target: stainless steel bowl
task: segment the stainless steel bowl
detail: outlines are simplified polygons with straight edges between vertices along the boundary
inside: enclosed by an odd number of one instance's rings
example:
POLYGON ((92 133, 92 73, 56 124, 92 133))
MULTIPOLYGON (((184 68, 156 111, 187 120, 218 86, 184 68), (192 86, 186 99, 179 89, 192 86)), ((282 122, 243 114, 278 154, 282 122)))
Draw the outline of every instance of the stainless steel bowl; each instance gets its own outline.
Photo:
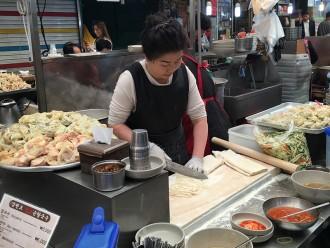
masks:
POLYGON ((301 231, 306 229, 310 227, 316 223, 318 219, 319 215, 319 214, 318 210, 313 210, 309 212, 311 214, 316 217, 314 221, 307 223, 293 223, 276 219, 271 218, 268 214, 268 212, 271 208, 278 207, 293 207, 297 208, 304 209, 310 208, 314 206, 311 202, 299 198, 291 197, 275 197, 277 198, 273 198, 269 199, 263 203, 263 210, 265 214, 274 224, 283 229, 291 231, 301 231))
POLYGON ((294 173, 291 177, 292 182, 294 187, 297 192, 301 197, 314 203, 323 203, 329 201, 330 201, 330 189, 317 189, 309 187, 306 187, 305 184, 312 183, 320 183, 329 185, 330 183, 330 173, 316 170, 305 170, 303 171, 299 171, 294 173))
POLYGON ((147 237, 153 237, 160 238, 162 241, 167 242, 171 245, 179 248, 184 248, 185 243, 185 236, 184 232, 181 228, 176 225, 169 223, 164 223, 155 223, 145 226, 138 231, 135 236, 135 240, 137 241, 141 240, 142 241, 147 237))
POLYGON ((257 236, 266 235, 270 233, 273 229, 273 225, 271 221, 265 217, 254 213, 245 213, 241 212, 243 213, 236 213, 231 216, 231 224, 233 229, 241 232, 246 235, 251 236, 257 236), (246 220, 252 220, 257 221, 265 226, 267 228, 264 230, 252 230, 244 228, 240 226, 240 223, 246 220))
MULTIPOLYGON (((190 248, 223 247, 234 247, 240 244, 249 239, 246 235, 238 231, 230 229, 222 228, 207 228, 196 232, 190 236, 187 242, 186 248, 190 248)), ((251 241, 242 247, 247 248, 254 248, 251 241)))
POLYGON ((117 160, 106 160, 99 162, 95 163, 92 167, 93 181, 95 188, 101 191, 112 191, 117 190, 123 187, 124 186, 125 178, 125 168, 126 164, 124 162, 117 160), (101 166, 110 165, 118 165, 120 168, 120 170, 115 172, 101 172, 97 171, 97 168, 101 166))

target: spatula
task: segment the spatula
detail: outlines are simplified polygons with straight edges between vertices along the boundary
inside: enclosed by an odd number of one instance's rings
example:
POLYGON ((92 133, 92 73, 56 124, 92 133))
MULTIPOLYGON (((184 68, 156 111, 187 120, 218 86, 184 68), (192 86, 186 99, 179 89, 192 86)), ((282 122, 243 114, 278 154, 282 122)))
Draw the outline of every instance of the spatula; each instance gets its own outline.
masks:
POLYGON ((240 244, 234 247, 235 248, 243 248, 243 246, 249 243, 250 242, 251 242, 257 238, 259 237, 257 236, 253 236, 251 237, 247 240, 240 244))
POLYGON ((282 217, 279 218, 282 219, 283 219, 293 216, 303 213, 307 212, 320 208, 330 205, 330 202, 326 202, 326 203, 321 204, 307 209, 294 213, 286 215, 282 217))

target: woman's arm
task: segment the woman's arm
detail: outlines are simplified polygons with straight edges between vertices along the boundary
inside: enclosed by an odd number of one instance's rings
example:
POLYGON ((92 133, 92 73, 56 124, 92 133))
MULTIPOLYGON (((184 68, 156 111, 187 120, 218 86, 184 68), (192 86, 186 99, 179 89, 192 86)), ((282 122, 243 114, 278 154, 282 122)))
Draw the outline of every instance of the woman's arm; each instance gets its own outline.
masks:
POLYGON ((116 124, 111 126, 113 129, 115 135, 120 139, 128 141, 130 144, 132 136, 132 131, 127 125, 123 124, 116 124))
POLYGON ((202 158, 204 157, 204 153, 207 140, 208 136, 208 127, 207 118, 205 117, 198 119, 192 121, 193 125, 193 134, 194 142, 193 153, 192 155, 197 157, 202 158))

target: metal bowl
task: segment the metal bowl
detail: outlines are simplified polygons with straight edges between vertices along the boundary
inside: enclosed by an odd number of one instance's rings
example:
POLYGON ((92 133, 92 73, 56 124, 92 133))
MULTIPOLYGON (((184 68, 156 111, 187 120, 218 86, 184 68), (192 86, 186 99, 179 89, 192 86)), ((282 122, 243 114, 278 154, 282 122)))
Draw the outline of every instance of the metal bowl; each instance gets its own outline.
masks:
POLYGON ((312 226, 317 222, 319 215, 319 214, 318 210, 313 210, 309 212, 311 214, 316 217, 314 221, 307 223, 294 223, 271 218, 268 214, 268 212, 271 208, 278 207, 293 207, 297 208, 304 209, 310 208, 314 206, 311 202, 299 198, 291 197, 275 197, 277 198, 273 198, 269 199, 263 203, 263 210, 265 214, 274 224, 283 229, 291 231, 301 231, 306 229, 312 226))
POLYGON ((95 188, 101 191, 112 191, 117 190, 123 187, 124 186, 125 178, 125 168, 126 164, 124 162, 117 160, 107 160, 95 163, 92 167, 93 180, 94 186, 95 188), (97 171, 97 168, 101 166, 110 165, 117 165, 121 168, 118 171, 114 172, 101 172, 97 171))
POLYGON ((149 237, 154 237, 159 238, 163 241, 167 241, 170 245, 182 248, 184 247, 185 235, 183 230, 179 227, 173 224, 167 223, 153 223, 142 228, 136 233, 135 238, 137 242, 141 240, 141 241, 145 240, 143 239, 149 237))
MULTIPOLYGON (((240 244, 249 239, 247 236, 240 232, 235 230, 223 228, 208 228, 196 232, 189 237, 186 247, 189 248, 195 248, 228 247, 234 247, 240 244)), ((243 248, 253 248, 252 242, 248 242, 243 248)))
POLYGON ((273 225, 271 221, 265 217, 254 213, 236 213, 231 216, 231 224, 233 228, 234 229, 243 233, 244 234, 251 236, 256 236, 265 235, 269 234, 272 230, 273 229, 273 225), (265 226, 267 228, 264 230, 251 230, 240 226, 240 223, 246 220, 252 220, 257 221, 265 226))
POLYGON ((309 165, 311 166, 307 166, 306 165, 305 170, 315 170, 327 172, 330 172, 329 168, 319 165, 309 165))
POLYGON ((299 171, 294 173, 291 177, 292 182, 294 187, 297 192, 301 197, 314 203, 323 203, 329 201, 330 201, 330 189, 317 189, 309 187, 306 187, 305 184, 312 183, 317 183, 330 184, 330 173, 316 170, 306 170, 302 171, 299 171))

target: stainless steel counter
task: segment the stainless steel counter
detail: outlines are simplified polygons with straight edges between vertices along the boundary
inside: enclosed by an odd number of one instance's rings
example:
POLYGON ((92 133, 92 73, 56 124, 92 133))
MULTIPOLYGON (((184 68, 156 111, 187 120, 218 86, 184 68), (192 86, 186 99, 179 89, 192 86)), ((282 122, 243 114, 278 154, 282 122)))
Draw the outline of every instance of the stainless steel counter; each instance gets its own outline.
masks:
MULTIPOLYGON (((199 224, 203 224, 201 228, 212 227, 218 227, 231 228, 230 221, 230 216, 237 212, 251 212, 263 214, 262 205, 264 201, 270 198, 282 196, 296 196, 296 195, 288 175, 284 174, 281 174, 274 177, 268 175, 244 191, 239 193, 239 195, 225 203, 217 209, 218 215, 210 217, 210 216, 204 218, 199 224)), ((308 248, 312 247, 311 242, 329 225, 330 219, 330 207, 320 209, 320 217, 317 223, 306 231, 300 232, 291 232, 282 230, 278 228, 275 228, 274 236, 268 241, 264 243, 254 245, 254 247, 267 248, 281 248, 285 247, 289 248, 308 247, 308 248), (280 237, 292 237, 293 241, 289 244, 285 246, 279 244, 276 240, 280 237)), ((198 225, 186 227, 187 234, 191 234, 194 229, 195 231, 198 225)))
POLYGON ((145 225, 156 222, 164 222, 169 221, 169 207, 168 176, 167 172, 162 172, 161 175, 155 177, 148 180, 140 181, 126 179, 125 185, 122 189, 111 192, 101 192, 94 189, 92 182, 92 176, 81 173, 79 169, 55 172, 29 173, 11 171, 0 169, 0 198, 2 198, 3 193, 7 193, 55 213, 61 216, 60 221, 50 242, 51 247, 58 247, 67 248, 72 246, 84 224, 90 223, 93 210, 95 207, 102 206, 105 210, 106 220, 112 220, 119 224, 120 228, 120 235, 118 248, 129 248, 136 231, 145 225))

